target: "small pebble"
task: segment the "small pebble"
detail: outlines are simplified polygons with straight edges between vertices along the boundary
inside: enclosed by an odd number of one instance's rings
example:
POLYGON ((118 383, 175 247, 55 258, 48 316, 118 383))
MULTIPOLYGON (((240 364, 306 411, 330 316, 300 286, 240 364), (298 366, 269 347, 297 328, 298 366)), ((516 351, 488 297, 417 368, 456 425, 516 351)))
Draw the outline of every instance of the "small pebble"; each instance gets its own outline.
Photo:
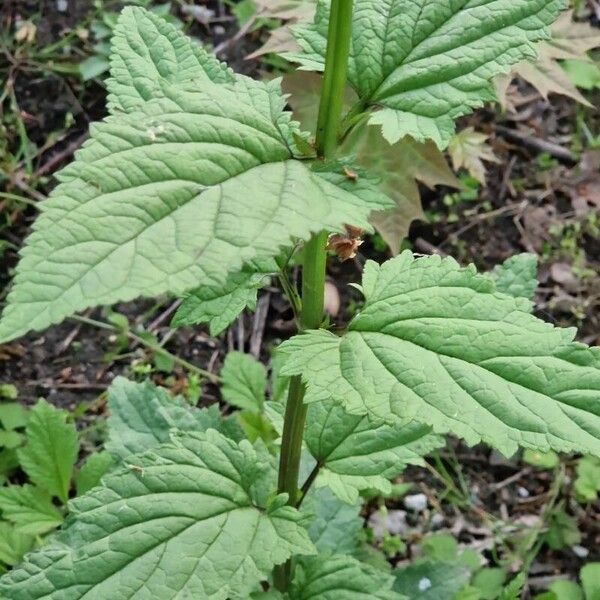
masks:
POLYGON ((56 0, 56 7, 58 12, 66 12, 68 8, 68 0, 56 0))
POLYGON ((427 496, 424 494, 416 494, 404 497, 404 506, 408 509, 416 512, 420 512, 424 511, 427 507, 427 496))
POLYGON ((423 592, 431 588, 432 587, 432 583, 430 579, 426 578, 422 578, 418 583, 418 587, 419 591, 423 592))
POLYGON ((580 545, 575 545, 571 547, 571 548, 573 552, 577 557, 582 558, 582 559, 587 557, 588 556, 590 551, 586 548, 580 545))
POLYGON ((530 492, 525 488, 521 486, 520 485, 517 489, 517 491, 518 495, 522 498, 527 498, 530 496, 530 492))

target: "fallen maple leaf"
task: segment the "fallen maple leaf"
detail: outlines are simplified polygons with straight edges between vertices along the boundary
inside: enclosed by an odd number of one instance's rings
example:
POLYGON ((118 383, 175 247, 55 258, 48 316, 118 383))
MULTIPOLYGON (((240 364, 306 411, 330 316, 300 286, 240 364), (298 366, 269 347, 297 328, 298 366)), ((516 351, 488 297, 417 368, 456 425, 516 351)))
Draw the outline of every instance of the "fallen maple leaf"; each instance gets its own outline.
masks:
POLYGON ((473 127, 469 127, 454 135, 449 144, 448 151, 452 160, 454 170, 457 171, 461 168, 465 168, 471 176, 481 183, 485 185, 486 181, 486 168, 483 161, 499 163, 500 161, 493 151, 491 147, 487 142, 488 136, 484 134, 476 132, 473 127))
POLYGON ((586 52, 600 45, 600 31, 586 23, 581 23, 573 21, 573 11, 569 10, 563 13, 552 27, 551 38, 537 45, 538 60, 530 61, 523 61, 515 66, 509 73, 496 78, 495 83, 498 98, 504 109, 511 108, 508 91, 510 84, 517 76, 529 83, 546 99, 551 92, 570 97, 587 106, 592 106, 578 90, 565 70, 561 67, 560 60, 580 60, 591 61, 586 52))
POLYGON ((306 23, 312 20, 316 7, 316 0, 253 0, 257 10, 254 18, 269 18, 279 20, 283 22, 281 26, 270 31, 269 37, 263 46, 247 56, 248 59, 254 59, 266 54, 290 52, 297 50, 298 46, 291 31, 291 26, 300 23, 306 23))
MULTIPOLYGON (((424 218, 418 180, 430 188, 441 185, 458 189, 462 187, 443 154, 432 140, 422 144, 407 136, 392 146, 383 138, 379 128, 362 123, 356 127, 341 148, 340 155, 355 155, 357 163, 371 174, 382 177, 381 189, 396 202, 396 207, 388 211, 374 213, 370 220, 394 254, 399 253, 402 239, 407 236, 411 223, 415 220, 424 218)), ((318 109, 318 98, 322 77, 318 74, 300 71, 284 77, 282 85, 284 92, 292 94, 289 100, 296 118, 306 130, 314 132, 318 109)), ((353 104, 357 97, 349 87, 345 94, 346 109, 353 104)))

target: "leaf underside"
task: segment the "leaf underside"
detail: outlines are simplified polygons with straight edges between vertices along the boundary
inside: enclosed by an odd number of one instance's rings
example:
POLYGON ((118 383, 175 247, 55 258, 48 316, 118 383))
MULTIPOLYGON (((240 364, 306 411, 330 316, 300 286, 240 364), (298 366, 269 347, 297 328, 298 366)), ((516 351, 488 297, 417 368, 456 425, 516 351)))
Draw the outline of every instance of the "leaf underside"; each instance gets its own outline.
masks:
MULTIPOLYGON (((535 56, 534 43, 547 37, 547 29, 565 3, 561 0, 461 0, 450 2, 432 2, 428 0, 355 0, 348 78, 365 106, 382 107, 371 116, 371 123, 381 125, 386 139, 394 144, 407 134, 420 141, 432 138, 441 149, 446 146, 454 130, 454 120, 495 97, 490 81, 522 59, 535 56)), ((293 27, 296 38, 302 50, 285 55, 309 70, 323 70, 328 26, 329 1, 320 0, 314 24, 293 27)))
MULTIPOLYGON (((314 172, 308 162, 294 160, 294 134, 300 134, 285 107, 278 80, 262 83, 238 75, 233 82, 213 82, 204 71, 214 69, 213 58, 205 69, 160 56, 164 32, 126 31, 133 41, 159 35, 147 48, 122 49, 127 69, 113 73, 113 105, 126 104, 127 113, 114 109, 113 114, 91 128, 91 138, 76 155, 76 160, 57 175, 60 183, 47 201, 41 203, 41 212, 25 245, 0 326, 0 343, 34 330, 40 330, 88 307, 167 293, 182 294, 201 285, 222 286, 230 273, 239 272, 245 263, 277 256, 283 248, 322 229, 341 231, 345 222, 367 229, 369 212, 387 207, 391 203, 365 177, 359 182, 345 181, 342 173, 330 173, 325 166, 314 172), (142 69, 155 85, 137 77, 142 69), (156 63, 148 68, 143 49, 156 63), (177 69, 186 69, 180 80, 173 76, 177 69), (187 69, 197 72, 197 77, 188 78, 187 69), (153 72, 167 71, 165 79, 153 72)), ((140 8, 128 8, 121 18, 127 27, 147 27, 146 20, 130 17, 147 14, 140 8)), ((190 61, 201 59, 189 50, 190 61)))
POLYGON ((105 600, 199 598, 218 600, 247 597, 276 564, 282 563, 292 554, 312 554, 314 549, 295 509, 285 506, 266 512, 253 503, 252 485, 264 467, 249 443, 236 444, 212 430, 204 434, 182 434, 175 436, 172 443, 165 444, 148 453, 131 457, 129 466, 105 476, 104 485, 71 502, 71 515, 64 530, 58 535, 55 545, 28 555, 24 564, 0 580, 0 592, 13 600, 66 599, 105 600))
POLYGON ((348 334, 342 339, 324 331, 309 332, 285 343, 281 349, 290 355, 283 374, 302 374, 308 386, 308 401, 334 400, 342 403, 348 412, 386 420, 417 421, 432 425, 437 434, 451 432, 474 444, 483 441, 510 456, 519 445, 544 451, 550 449, 600 454, 600 350, 573 342, 574 330, 556 328, 531 315, 531 301, 498 293, 491 277, 477 275, 473 266, 462 270, 454 260, 429 257, 415 260, 409 251, 381 266, 368 262, 363 279, 366 307, 351 321, 348 334))

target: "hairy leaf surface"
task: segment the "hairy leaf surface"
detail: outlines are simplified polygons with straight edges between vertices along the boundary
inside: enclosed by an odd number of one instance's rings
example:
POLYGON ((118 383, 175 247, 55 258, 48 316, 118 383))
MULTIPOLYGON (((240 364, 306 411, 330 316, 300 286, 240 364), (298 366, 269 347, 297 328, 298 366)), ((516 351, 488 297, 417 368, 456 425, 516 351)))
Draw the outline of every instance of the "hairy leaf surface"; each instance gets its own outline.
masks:
POLYGON ((108 104, 113 113, 126 112, 139 108, 146 101, 163 94, 163 90, 173 84, 190 82, 199 88, 204 82, 223 83, 233 83, 234 76, 230 69, 165 20, 149 11, 136 7, 126 7, 119 18, 112 41, 111 68, 111 76, 107 83, 109 93, 108 104))
POLYGON ((513 296, 526 298, 532 301, 538 284, 537 277, 538 260, 536 254, 523 253, 511 257, 501 264, 495 267, 491 274, 496 284, 496 289, 501 292, 513 296))
POLYGON ((530 315, 531 302, 499 293, 490 277, 477 275, 473 267, 462 269, 454 260, 429 257, 415 260, 409 251, 381 266, 371 262, 366 265, 362 287, 367 301, 361 313, 351 321, 348 334, 342 339, 322 330, 295 337, 282 347, 291 355, 283 371, 288 375, 302 374, 309 387, 308 401, 337 399, 349 412, 389 420, 414 420, 432 425, 437 433, 453 432, 471 444, 483 441, 510 456, 519 445, 544 451, 550 449, 600 454, 600 350, 573 342, 574 330, 556 328, 530 315))
POLYGON ((172 430, 187 431, 203 431, 214 429, 232 438, 241 439, 240 433, 234 422, 222 419, 217 404, 201 410, 190 406, 182 397, 172 397, 163 389, 159 388, 148 382, 139 384, 118 376, 108 390, 108 404, 110 415, 108 421, 109 437, 105 448, 112 454, 122 459, 152 448, 168 441, 172 430))
POLYGON ((145 454, 131 457, 132 466, 105 476, 102 485, 71 503, 72 516, 56 540, 70 549, 43 549, 28 556, 25 563, 0 580, 0 591, 14 600, 57 599, 61 598, 94 600, 142 598, 167 600, 192 597, 219 600, 248 597, 260 580, 265 579, 273 566, 283 562, 292 554, 312 554, 314 548, 300 522, 299 512, 279 502, 269 511, 255 505, 252 486, 265 468, 248 442, 238 445, 212 430, 204 434, 179 434, 173 441, 145 454))
MULTIPOLYGON (((442 148, 446 146, 454 130, 454 120, 495 97, 489 80, 523 58, 535 56, 533 43, 547 36, 547 27, 566 4, 561 0, 460 0, 449 2, 432 2, 428 0, 356 0, 355 5, 349 68, 349 79, 364 105, 383 107, 371 117, 371 124, 381 124, 385 138, 393 143, 408 135, 420 141, 432 139, 442 148)), ((297 26, 293 29, 303 51, 286 55, 310 70, 323 70, 328 23, 329 1, 320 0, 314 24, 297 26)))
POLYGON ((359 182, 347 182, 342 175, 319 165, 318 174, 305 162, 293 160, 293 135, 299 131, 290 119, 277 80, 263 84, 240 76, 231 84, 216 84, 206 80, 200 86, 185 83, 163 86, 161 96, 147 101, 127 114, 115 114, 91 128, 91 138, 77 154, 77 160, 59 174, 60 184, 41 206, 41 212, 26 243, 0 327, 0 341, 6 341, 32 330, 42 329, 88 307, 166 293, 182 294, 203 285, 224 285, 230 272, 239 272, 245 263, 277 256, 283 248, 322 229, 341 231, 345 222, 368 229, 368 213, 391 205, 366 177, 359 182))

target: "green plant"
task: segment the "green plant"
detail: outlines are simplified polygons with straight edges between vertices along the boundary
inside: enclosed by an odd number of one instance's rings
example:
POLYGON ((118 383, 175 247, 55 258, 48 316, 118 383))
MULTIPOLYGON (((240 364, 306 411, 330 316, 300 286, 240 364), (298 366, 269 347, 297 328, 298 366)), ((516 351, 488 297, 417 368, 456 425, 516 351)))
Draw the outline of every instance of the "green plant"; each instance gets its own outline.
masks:
POLYGON ((580 572, 580 579, 581 585, 572 581, 565 579, 561 579, 557 580, 550 586, 548 591, 535 596, 533 600, 595 600, 600 598, 600 563, 589 563, 582 568, 580 572))
MULTIPOLYGON (((159 18, 141 9, 125 9, 116 26, 108 85, 110 116, 97 126, 45 205, 25 246, 0 327, 2 342, 42 329, 88 307, 165 293, 189 295, 183 303, 217 303, 193 317, 219 329, 254 298, 259 276, 276 274, 296 314, 301 333, 278 348, 269 402, 264 401, 265 370, 237 355, 226 365, 224 395, 243 411, 223 418, 217 408, 199 410, 150 386, 117 380, 111 392, 108 451, 121 462, 98 485, 73 502, 67 524, 53 540, 0 580, 0 592, 15 600, 39 598, 293 598, 401 598, 410 580, 406 572, 390 574, 381 560, 359 548, 356 505, 362 492, 392 494, 392 481, 402 469, 444 442, 439 434, 451 433, 473 444, 483 441, 509 456, 520 447, 600 455, 600 353, 574 341, 574 331, 557 329, 533 316, 528 261, 519 258, 492 277, 435 256, 417 259, 408 251, 383 264, 367 262, 360 287, 366 301, 341 338, 322 328, 327 237, 331 231, 355 239, 357 229, 370 230, 369 214, 395 206, 361 167, 338 153, 341 143, 368 120, 392 145, 407 136, 445 148, 454 132, 454 119, 493 98, 490 78, 528 55, 563 6, 562 0, 495 0, 446 3, 428 0, 332 0, 318 3, 315 23, 294 29, 301 51, 287 55, 305 68, 324 72, 314 145, 291 118, 276 80, 264 84, 234 73, 159 18), (331 507, 351 525, 352 539, 339 538, 323 516, 331 507), (267 419, 281 438, 275 442, 263 431, 250 433, 249 414, 267 419), (299 294, 287 272, 291 260, 302 263, 302 289, 299 294), (355 104, 341 117, 346 79, 358 94, 355 104), (240 376, 246 372, 244 387, 232 375, 240 376), (343 513, 341 500, 353 510, 343 513)), ((520 579, 503 590, 504 598, 516 597, 520 579)))

